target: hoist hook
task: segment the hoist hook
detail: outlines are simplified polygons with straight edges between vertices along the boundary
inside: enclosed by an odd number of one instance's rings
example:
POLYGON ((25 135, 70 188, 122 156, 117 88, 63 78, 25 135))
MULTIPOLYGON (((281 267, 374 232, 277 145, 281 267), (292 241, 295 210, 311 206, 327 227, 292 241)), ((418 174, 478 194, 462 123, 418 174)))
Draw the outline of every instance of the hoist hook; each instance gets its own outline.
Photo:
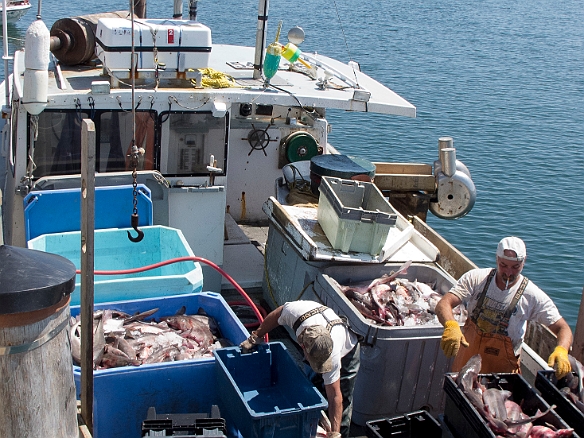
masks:
POLYGON ((128 237, 129 240, 135 243, 137 243, 143 240, 144 236, 144 232, 138 229, 139 217, 137 213, 133 213, 131 217, 131 225, 134 230, 138 233, 137 237, 133 237, 130 232, 131 231, 127 231, 128 237))

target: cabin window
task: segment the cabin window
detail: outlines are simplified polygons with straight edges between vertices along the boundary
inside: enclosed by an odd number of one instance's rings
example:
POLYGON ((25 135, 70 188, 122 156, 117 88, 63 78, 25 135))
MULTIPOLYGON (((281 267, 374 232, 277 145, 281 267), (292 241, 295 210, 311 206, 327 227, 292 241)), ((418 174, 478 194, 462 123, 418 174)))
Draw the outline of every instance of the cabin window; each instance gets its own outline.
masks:
MULTIPOLYGON (((98 171, 103 172, 109 172, 133 170, 129 157, 132 148, 133 122, 133 116, 131 112, 105 112, 100 114, 99 123, 99 158, 98 171)), ((155 112, 136 112, 136 125, 135 134, 137 147, 144 149, 144 154, 139 156, 138 170, 153 170, 155 166, 155 112)))
POLYGON ((33 175, 36 179, 47 175, 80 174, 81 142, 81 120, 88 117, 88 113, 66 112, 58 112, 44 111, 38 117, 38 137, 35 143, 33 160, 35 165, 33 175))
POLYGON ((213 157, 216 162, 216 167, 221 168, 225 173, 225 165, 227 141, 227 117, 217 118, 208 112, 190 113, 165 113, 161 114, 162 126, 162 144, 167 144, 168 148, 161 155, 161 172, 166 175, 183 176, 200 176, 209 174, 207 168, 213 157))
MULTIPOLYGON (((38 118, 38 137, 35 143, 33 160, 36 168, 33 173, 34 178, 52 175, 77 174, 81 173, 81 138, 82 120, 89 117, 89 113, 72 111, 67 112, 43 111, 38 118)), ((114 172, 132 170, 128 156, 131 151, 133 130, 132 125, 133 117, 132 113, 119 111, 113 112, 95 112, 93 119, 96 124, 96 151, 97 155, 96 172, 114 172)), ((155 112, 136 112, 136 143, 138 147, 143 148, 145 152, 140 158, 137 170, 151 170, 155 168, 155 112)))

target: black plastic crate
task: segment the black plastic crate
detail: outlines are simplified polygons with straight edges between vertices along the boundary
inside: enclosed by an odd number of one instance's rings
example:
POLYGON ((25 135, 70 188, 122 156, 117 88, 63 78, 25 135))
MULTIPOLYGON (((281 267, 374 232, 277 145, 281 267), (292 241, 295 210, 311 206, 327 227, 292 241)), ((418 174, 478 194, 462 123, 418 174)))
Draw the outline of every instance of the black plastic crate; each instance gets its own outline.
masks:
POLYGON ((366 433, 367 437, 372 438, 439 438, 442 436, 441 424, 425 410, 420 410, 400 416, 368 421, 366 423, 366 433))
POLYGON ((550 405, 556 405, 556 411, 561 418, 580 436, 584 438, 584 414, 558 389, 557 385, 558 381, 553 370, 547 371, 538 371, 535 381, 535 388, 540 392, 543 399, 550 405))
POLYGON ((220 417, 219 410, 216 405, 212 405, 211 416, 205 413, 173 414, 157 414, 154 406, 148 409, 147 417, 142 424, 142 437, 157 436, 167 437, 178 436, 182 438, 208 437, 221 438, 227 438, 225 420, 220 417))
MULTIPOLYGON (((444 387, 446 398, 444 417, 445 422, 454 436, 458 438, 495 438, 495 434, 491 430, 486 422, 457 385, 455 380, 458 373, 449 373, 445 375, 444 387)), ((549 409, 549 405, 527 382, 520 374, 480 374, 479 378, 482 384, 489 388, 498 388, 510 391, 512 395, 511 400, 519 404, 526 415, 533 416, 539 409, 543 412, 549 409)), ((551 410, 542 417, 534 421, 534 425, 550 425, 561 430, 570 427, 555 411, 551 410)), ((579 436, 575 432, 574 437, 579 436)))

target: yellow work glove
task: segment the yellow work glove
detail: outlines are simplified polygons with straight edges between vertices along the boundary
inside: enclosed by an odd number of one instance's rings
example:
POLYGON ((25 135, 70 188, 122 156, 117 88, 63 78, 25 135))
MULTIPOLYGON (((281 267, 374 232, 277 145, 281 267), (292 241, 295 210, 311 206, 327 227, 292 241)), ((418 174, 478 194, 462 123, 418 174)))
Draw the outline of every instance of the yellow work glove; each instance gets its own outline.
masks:
POLYGON ((549 357, 548 361, 548 365, 556 370, 556 378, 560 379, 567 375, 571 371, 571 367, 568 356, 568 352, 563 346, 557 346, 549 357))
POLYGON ((457 322, 453 320, 445 321, 444 328, 440 346, 444 353, 448 358, 456 356, 459 350, 461 344, 468 348, 469 345, 464 336, 457 322))

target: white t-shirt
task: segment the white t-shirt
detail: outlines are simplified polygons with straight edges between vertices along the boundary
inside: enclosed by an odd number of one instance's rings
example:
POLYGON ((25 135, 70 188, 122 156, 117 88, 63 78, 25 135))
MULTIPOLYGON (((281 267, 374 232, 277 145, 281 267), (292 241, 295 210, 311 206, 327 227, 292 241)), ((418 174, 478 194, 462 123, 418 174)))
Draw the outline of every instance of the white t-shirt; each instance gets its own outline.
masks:
MULTIPOLYGON (((548 326, 558 321, 562 317, 553 301, 539 288, 533 282, 529 281, 525 290, 510 318, 507 332, 512 341, 515 354, 518 355, 525 333, 527 320, 532 320, 548 326)), ((449 291, 461 299, 467 306, 469 318, 471 316, 479 298, 491 269, 473 269, 461 276, 456 285, 449 291)), ((498 288, 494 276, 490 284, 484 302, 484 308, 503 313, 505 312, 523 280, 524 276, 520 275, 518 281, 508 290, 502 290, 498 288)))
MULTIPOLYGON (((356 336, 343 325, 334 325, 330 333, 333 342, 332 359, 332 370, 322 375, 325 384, 329 385, 340 379, 341 363, 341 358, 343 357, 354 348, 357 342, 356 336)), ((314 309, 322 306, 322 304, 312 301, 295 301, 285 303, 280 317, 278 320, 279 325, 293 326, 297 319, 307 312, 314 309)), ((306 319, 299 327, 296 331, 296 337, 308 326, 321 325, 326 327, 329 321, 337 320, 340 317, 330 308, 323 312, 306 319)))

